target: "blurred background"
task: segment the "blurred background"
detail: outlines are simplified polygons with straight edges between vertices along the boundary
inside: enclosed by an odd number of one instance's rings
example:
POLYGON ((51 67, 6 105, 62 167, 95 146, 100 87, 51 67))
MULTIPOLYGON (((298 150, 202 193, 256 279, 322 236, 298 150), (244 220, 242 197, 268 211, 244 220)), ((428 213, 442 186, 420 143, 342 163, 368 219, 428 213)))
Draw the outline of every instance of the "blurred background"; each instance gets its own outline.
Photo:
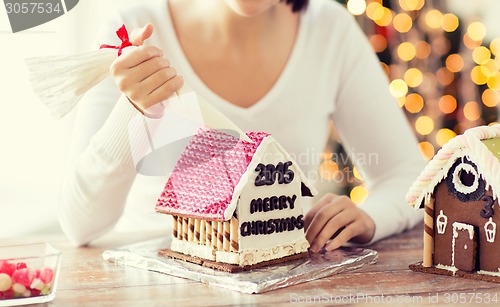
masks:
MULTIPOLYGON (((390 90, 398 104, 403 109, 415 131, 423 157, 428 160, 451 138, 470 127, 496 123, 498 119, 498 104, 500 100, 500 18, 500 0, 338 0, 354 15, 370 41, 390 81, 390 90)), ((142 0, 118 0, 112 1, 80 0, 79 4, 67 14, 48 23, 26 31, 12 34, 4 6, 0 6, 0 40, 2 44, 0 63, 0 141, 0 239, 30 233, 60 232, 55 213, 58 186, 64 172, 75 111, 60 121, 54 121, 31 90, 24 59, 37 56, 75 53, 98 48, 93 36, 110 13, 121 5, 142 0)), ((351 196, 354 202, 361 203, 368 193, 363 184, 362 177, 351 163, 333 159, 342 156, 343 149, 337 138, 332 123, 330 141, 323 154, 320 169, 323 191, 330 190, 335 185, 340 192, 351 196)))

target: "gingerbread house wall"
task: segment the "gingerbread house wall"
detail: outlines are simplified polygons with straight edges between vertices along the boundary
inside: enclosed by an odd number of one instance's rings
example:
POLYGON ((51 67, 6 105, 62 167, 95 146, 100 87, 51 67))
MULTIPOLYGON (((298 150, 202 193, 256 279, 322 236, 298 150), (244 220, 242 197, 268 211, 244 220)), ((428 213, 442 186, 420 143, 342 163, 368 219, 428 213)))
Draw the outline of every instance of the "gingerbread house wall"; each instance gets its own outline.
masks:
MULTIPOLYGON (((458 222, 473 225, 477 236, 476 249, 477 247, 476 268, 477 271, 493 272, 498 273, 500 266, 500 238, 498 237, 488 240, 486 233, 485 224, 489 222, 489 218, 481 217, 480 212, 484 209, 487 202, 483 200, 463 202, 454 195, 448 191, 447 185, 445 179, 436 186, 434 194, 434 201, 433 250, 433 264, 453 268, 452 252, 453 234, 453 223, 458 222), (444 220, 443 216, 446 216, 446 224, 440 223, 444 226, 440 232, 438 222, 444 220)), ((492 208, 494 213, 490 221, 499 225, 500 221, 500 216, 498 199, 495 199, 492 208)), ((484 194, 493 197, 491 189, 487 189, 484 194)))
POLYGON ((172 236, 179 240, 196 244, 203 245, 216 251, 234 252, 238 252, 239 248, 238 241, 238 219, 234 215, 230 221, 209 221, 201 219, 183 217, 179 216, 173 216, 173 229, 172 236))

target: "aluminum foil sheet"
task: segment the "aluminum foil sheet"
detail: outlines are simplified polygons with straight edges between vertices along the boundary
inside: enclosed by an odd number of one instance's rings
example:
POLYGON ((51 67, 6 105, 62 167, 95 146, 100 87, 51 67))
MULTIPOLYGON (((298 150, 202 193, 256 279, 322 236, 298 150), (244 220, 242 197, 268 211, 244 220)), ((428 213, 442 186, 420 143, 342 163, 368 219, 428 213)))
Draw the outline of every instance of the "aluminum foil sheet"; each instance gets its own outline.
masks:
POLYGON ((237 273, 227 273, 180 260, 163 257, 158 255, 158 250, 168 248, 171 240, 167 238, 161 238, 125 246, 111 250, 106 250, 103 254, 104 259, 113 263, 154 271, 201 282, 249 294, 260 293, 319 279, 324 277, 360 268, 375 263, 378 256, 377 252, 373 250, 353 247, 344 247, 335 251, 312 254, 307 258, 237 273))

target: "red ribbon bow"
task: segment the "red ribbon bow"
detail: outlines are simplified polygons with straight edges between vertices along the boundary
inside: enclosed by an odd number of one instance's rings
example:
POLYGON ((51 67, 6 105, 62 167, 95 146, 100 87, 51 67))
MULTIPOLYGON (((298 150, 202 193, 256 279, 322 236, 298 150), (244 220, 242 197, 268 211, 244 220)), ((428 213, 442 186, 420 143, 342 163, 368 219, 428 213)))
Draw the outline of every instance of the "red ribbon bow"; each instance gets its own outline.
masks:
POLYGON ((123 43, 119 46, 115 46, 109 45, 104 44, 100 46, 100 49, 107 48, 114 49, 118 49, 118 56, 122 55, 122 50, 127 47, 132 46, 132 44, 129 40, 129 36, 126 28, 123 24, 116 32, 117 35, 123 43))

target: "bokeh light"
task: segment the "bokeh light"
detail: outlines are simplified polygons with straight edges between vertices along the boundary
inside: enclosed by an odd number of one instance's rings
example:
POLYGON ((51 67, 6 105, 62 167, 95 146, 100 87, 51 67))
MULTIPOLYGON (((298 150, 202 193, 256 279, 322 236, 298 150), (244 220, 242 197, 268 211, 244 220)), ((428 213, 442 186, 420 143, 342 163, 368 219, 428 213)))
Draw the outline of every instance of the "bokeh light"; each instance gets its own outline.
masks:
POLYGON ((420 142, 418 145, 420 151, 425 160, 430 160, 435 154, 435 149, 433 145, 429 142, 425 141, 424 142, 420 142))
POLYGON ((500 94, 498 91, 490 89, 486 89, 482 94, 481 97, 483 104, 488 107, 495 107, 499 104, 500 100, 500 94))
POLYGON ((470 121, 475 121, 479 119, 481 115, 481 111, 480 107, 478 103, 474 101, 469 101, 471 102, 467 102, 464 106, 463 111, 465 118, 469 120, 470 121))
POLYGON ((348 9, 350 13, 357 16, 362 14, 365 12, 366 6, 366 1, 364 0, 349 0, 347 3, 347 9, 348 9))
POLYGON ((407 33, 412 27, 413 23, 412 19, 408 14, 404 13, 401 13, 396 15, 393 19, 393 23, 394 27, 398 32, 403 33, 407 33))
POLYGON ((442 147, 445 144, 451 139, 456 136, 456 133, 454 131, 447 128, 445 128, 438 130, 438 132, 436 134, 436 143, 440 146, 442 147))
POLYGON ((436 77, 438 81, 441 85, 446 86, 450 84, 454 81, 454 74, 445 67, 442 67, 438 69, 436 73, 436 77))
POLYGON ((423 0, 399 0, 400 7, 407 11, 413 11, 420 10, 423 6, 425 3, 425 1, 423 0))
POLYGON ((491 54, 489 49, 483 46, 479 46, 473 50, 472 57, 475 63, 480 64, 486 64, 491 58, 491 54))
POLYGON ((339 167, 337 163, 330 159, 329 160, 325 160, 321 163, 320 168, 320 173, 321 177, 327 180, 334 180, 339 171, 339 167))
POLYGON ((423 109, 424 105, 424 101, 422 97, 418 94, 416 93, 411 93, 413 94, 409 94, 406 98, 405 107, 408 112, 413 113, 417 113, 421 111, 423 109))
POLYGON ((376 10, 375 14, 376 18, 374 20, 376 24, 383 27, 387 26, 392 23, 393 14, 391 10, 385 7, 381 7, 376 10))
POLYGON ((446 60, 446 68, 450 71, 455 73, 460 71, 463 69, 464 65, 464 61, 462 57, 458 54, 452 54, 448 56, 446 60))
POLYGON ((417 87, 422 83, 423 79, 423 75, 421 71, 419 69, 415 68, 410 68, 405 72, 404 76, 404 80, 407 84, 409 87, 413 87, 413 88, 417 87))
POLYGON ((469 37, 473 40, 478 41, 482 41, 486 35, 486 29, 483 23, 479 22, 473 22, 468 26, 467 31, 467 33, 469 37))
POLYGON ((424 59, 428 58, 431 52, 431 48, 429 44, 427 42, 423 41, 419 41, 415 44, 416 52, 416 57, 419 59, 424 59))
POLYGON ((441 21, 441 27, 447 32, 452 32, 456 30, 458 28, 459 24, 459 20, 457 16, 453 14, 449 13, 445 14, 444 14, 441 21))
POLYGON ((400 79, 394 79, 390 84, 390 90, 391 94, 395 97, 402 97, 406 95, 408 91, 408 87, 404 80, 400 79))
POLYGON ((416 53, 416 49, 414 45, 412 43, 408 42, 403 42, 398 46, 397 51, 398 56, 404 61, 410 61, 415 57, 416 53))
POLYGON ((420 134, 425 136, 431 134, 434 129, 434 122, 432 118, 428 116, 421 116, 416 120, 415 125, 416 131, 420 134))
POLYGON ((434 9, 427 12, 427 14, 425 16, 425 22, 428 27, 432 29, 436 29, 440 28, 442 23, 443 15, 439 10, 434 9))
POLYGON ((500 91, 500 73, 496 73, 495 75, 490 77, 487 82, 487 85, 491 90, 500 91))
POLYGON ((370 36, 369 40, 375 52, 379 53, 383 51, 387 48, 387 40, 383 35, 379 34, 375 34, 370 36))
POLYGON ((496 38, 492 40, 490 44, 490 49, 493 55, 494 54, 496 56, 500 55, 500 38, 496 38))
POLYGON ((449 95, 445 95, 441 97, 438 103, 439 107, 439 108, 443 113, 448 114, 452 113, 456 110, 457 106, 457 102, 455 98, 453 96, 449 95))
POLYGON ((486 76, 481 68, 481 66, 474 66, 470 73, 471 80, 478 85, 482 85, 486 84, 488 80, 488 76, 486 76))
POLYGON ((353 173, 356 179, 357 179, 361 181, 363 180, 362 176, 356 167, 353 168, 353 173))
POLYGON ((356 204, 360 204, 364 202, 364 201, 368 195, 368 191, 366 187, 364 185, 360 185, 353 188, 350 193, 350 197, 352 201, 356 204))
POLYGON ((463 41, 465 46, 470 49, 473 49, 478 47, 481 46, 482 40, 475 40, 470 37, 466 32, 463 37, 463 41))

